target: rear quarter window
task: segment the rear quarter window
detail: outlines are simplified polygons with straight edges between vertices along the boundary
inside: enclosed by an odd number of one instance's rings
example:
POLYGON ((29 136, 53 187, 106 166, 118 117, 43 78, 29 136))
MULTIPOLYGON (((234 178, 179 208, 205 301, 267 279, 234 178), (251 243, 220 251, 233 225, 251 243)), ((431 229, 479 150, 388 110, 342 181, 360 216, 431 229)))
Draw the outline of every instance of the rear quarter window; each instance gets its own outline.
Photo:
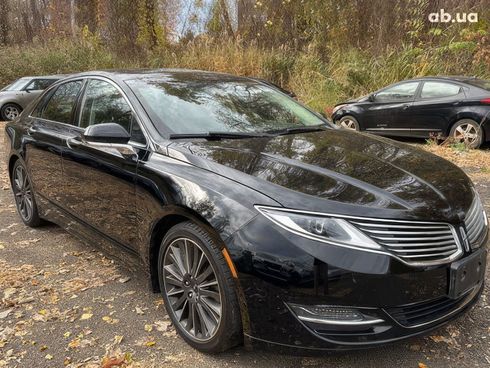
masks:
POLYGON ((424 82, 421 93, 421 98, 438 98, 454 96, 462 92, 462 87, 458 85, 450 83, 431 81, 427 81, 429 82, 424 82))

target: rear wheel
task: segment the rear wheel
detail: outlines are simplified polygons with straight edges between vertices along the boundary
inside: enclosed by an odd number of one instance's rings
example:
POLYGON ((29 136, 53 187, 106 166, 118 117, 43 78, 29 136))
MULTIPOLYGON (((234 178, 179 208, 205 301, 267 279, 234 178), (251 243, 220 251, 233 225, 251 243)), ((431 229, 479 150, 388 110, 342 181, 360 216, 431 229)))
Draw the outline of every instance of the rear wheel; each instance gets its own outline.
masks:
POLYGON ((345 129, 347 129, 359 131, 360 129, 359 124, 356 118, 350 115, 346 115, 337 121, 337 125, 345 129))
POLYGON ((240 312, 233 278, 222 253, 219 248, 207 233, 195 223, 189 222, 184 222, 173 227, 164 237, 159 253, 159 276, 160 286, 167 311, 180 336, 189 344, 200 351, 213 353, 223 351, 239 343, 242 339, 240 312))
POLYGON ((14 194, 17 210, 22 220, 27 226, 36 227, 42 224, 42 221, 39 216, 37 206, 35 201, 29 176, 25 167, 20 160, 17 160, 14 165, 11 178, 11 186, 14 194))
POLYGON ((10 103, 3 105, 0 111, 0 117, 5 121, 9 121, 13 120, 19 116, 22 110, 18 105, 10 103))
POLYGON ((483 131, 480 126, 477 122, 471 119, 462 119, 454 124, 450 131, 450 135, 455 141, 465 143, 468 147, 473 148, 478 148, 482 144, 483 140, 483 131))

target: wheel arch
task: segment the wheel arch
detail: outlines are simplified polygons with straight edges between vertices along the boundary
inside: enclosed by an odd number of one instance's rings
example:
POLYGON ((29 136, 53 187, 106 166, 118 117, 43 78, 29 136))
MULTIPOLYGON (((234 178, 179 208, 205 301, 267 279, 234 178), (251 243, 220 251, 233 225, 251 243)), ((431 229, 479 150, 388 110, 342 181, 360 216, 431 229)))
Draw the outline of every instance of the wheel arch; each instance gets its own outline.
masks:
POLYGON ((152 292, 159 292, 160 290, 158 279, 158 253, 163 239, 167 233, 173 226, 186 221, 191 221, 202 227, 222 249, 226 249, 225 243, 220 235, 208 221, 198 213, 189 208, 177 206, 169 206, 169 212, 154 223, 151 233, 150 242, 147 255, 147 260, 150 276, 152 292))
MULTIPOLYGON (((208 221, 196 212, 191 209, 177 206, 173 206, 172 212, 160 218, 154 225, 151 236, 150 245, 148 251, 148 262, 150 277, 151 288, 154 293, 161 292, 158 277, 158 255, 162 241, 166 234, 173 226, 186 221, 192 221, 202 227, 221 248, 228 265, 235 281, 236 293, 240 310, 241 323, 243 331, 250 331, 248 309, 244 292, 237 277, 235 267, 229 255, 224 241, 218 233, 208 221)), ((249 342, 244 342, 248 346, 249 342)))
POLYGON ((20 157, 15 154, 14 154, 10 156, 8 163, 8 168, 9 180, 10 182, 12 178, 13 168, 14 166, 16 161, 21 159, 20 157))
POLYGON ((3 101, 0 106, 0 111, 2 110, 4 106, 9 104, 14 105, 16 105, 20 110, 21 113, 24 109, 20 103, 16 101, 6 100, 8 101, 3 101))
MULTIPOLYGON (((460 121, 466 119, 470 119, 474 121, 478 124, 481 124, 477 121, 479 120, 479 116, 477 114, 470 112, 463 112, 452 117, 452 118, 449 123, 445 133, 448 138, 452 129, 455 124, 460 121)), ((483 138, 484 142, 486 138, 485 133, 485 129, 481 126, 482 128, 483 138)))

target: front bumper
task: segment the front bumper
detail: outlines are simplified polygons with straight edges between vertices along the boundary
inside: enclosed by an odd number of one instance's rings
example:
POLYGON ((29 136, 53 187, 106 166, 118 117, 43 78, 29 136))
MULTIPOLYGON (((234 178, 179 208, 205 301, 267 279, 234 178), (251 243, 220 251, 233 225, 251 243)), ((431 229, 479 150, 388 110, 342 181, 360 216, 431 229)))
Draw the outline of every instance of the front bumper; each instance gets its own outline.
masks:
MULTIPOLYGON (((449 279, 451 263, 427 267, 414 267, 408 266, 389 256, 322 245, 320 250, 315 242, 287 232, 274 225, 264 221, 259 216, 226 242, 239 273, 239 280, 243 293, 242 305, 246 306, 242 314, 245 335, 250 341, 311 350, 339 350, 364 348, 392 342, 425 333, 457 317, 476 303, 483 289, 483 281, 457 299, 449 298, 449 279), (301 320, 290 308, 295 304, 310 306, 332 306, 352 308, 362 312, 378 322, 371 324, 348 324, 332 325, 301 320)), ((476 252, 482 252, 482 259, 486 259, 486 237, 484 245, 476 252)))

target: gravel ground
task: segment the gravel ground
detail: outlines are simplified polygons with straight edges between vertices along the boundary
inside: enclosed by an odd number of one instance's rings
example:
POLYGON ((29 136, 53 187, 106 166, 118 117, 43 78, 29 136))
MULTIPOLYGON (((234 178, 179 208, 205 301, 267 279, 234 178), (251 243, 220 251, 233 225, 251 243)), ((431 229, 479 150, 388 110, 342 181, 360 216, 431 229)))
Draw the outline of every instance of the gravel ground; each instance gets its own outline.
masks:
MULTIPOLYGON (((0 181, 0 367, 107 367, 115 366, 138 367, 322 367, 490 367, 490 306, 488 285, 479 303, 466 315, 426 337, 413 339, 390 346, 368 350, 345 353, 331 353, 313 357, 289 356, 266 350, 248 351, 240 347, 216 356, 202 354, 189 347, 177 336, 166 314, 160 297, 149 292, 144 278, 101 252, 92 244, 84 244, 53 224, 37 229, 30 229, 23 225, 16 212, 5 168, 2 163, 0 181)), ((490 203, 490 151, 459 152, 454 149, 423 146, 428 150, 444 155, 463 167, 475 182, 488 210, 490 203)), ((0 123, 0 141, 3 145, 4 126, 0 123)), ((0 145, 0 154, 3 158, 4 147, 0 145)))

